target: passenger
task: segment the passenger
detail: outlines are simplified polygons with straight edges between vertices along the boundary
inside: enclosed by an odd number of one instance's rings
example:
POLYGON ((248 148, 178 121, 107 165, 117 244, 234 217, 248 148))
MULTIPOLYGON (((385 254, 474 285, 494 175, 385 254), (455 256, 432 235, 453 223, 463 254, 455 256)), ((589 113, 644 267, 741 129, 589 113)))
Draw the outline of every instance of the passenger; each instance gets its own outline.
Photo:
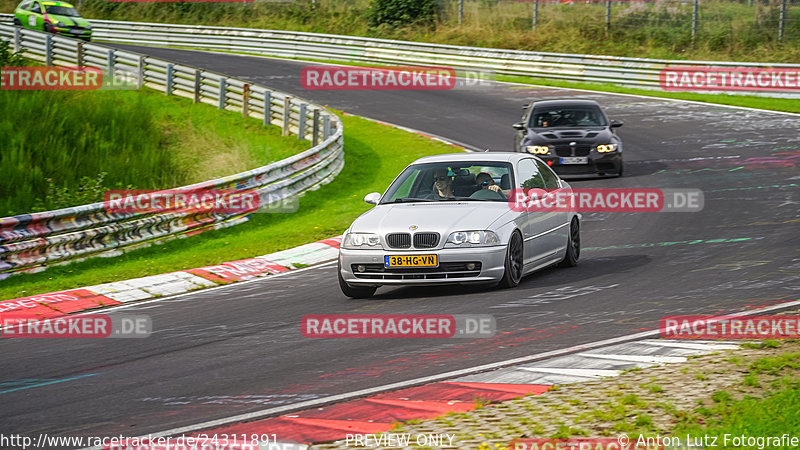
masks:
POLYGON ((447 199, 455 197, 453 190, 453 179, 448 174, 448 169, 436 169, 434 173, 434 180, 432 192, 430 198, 437 200, 447 199))

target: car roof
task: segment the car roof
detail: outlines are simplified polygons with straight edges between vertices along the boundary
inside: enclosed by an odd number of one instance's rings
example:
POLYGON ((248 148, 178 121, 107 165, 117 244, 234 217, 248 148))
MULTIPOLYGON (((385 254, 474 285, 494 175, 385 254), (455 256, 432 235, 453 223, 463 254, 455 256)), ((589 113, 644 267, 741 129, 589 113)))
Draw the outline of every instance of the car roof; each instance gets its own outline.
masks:
POLYGON ((554 100, 547 100, 535 101, 533 104, 534 107, 545 107, 562 106, 566 107, 583 106, 600 106, 597 102, 593 100, 579 99, 556 99, 554 100))
POLYGON ((525 153, 511 152, 489 151, 485 152, 456 153, 422 157, 411 164, 440 163, 447 163, 451 162, 456 163, 481 162, 507 162, 514 163, 525 157, 531 157, 531 155, 525 153))
POLYGON ((44 5, 49 6, 54 6, 75 7, 71 4, 66 2, 46 1, 44 1, 40 2, 44 5))

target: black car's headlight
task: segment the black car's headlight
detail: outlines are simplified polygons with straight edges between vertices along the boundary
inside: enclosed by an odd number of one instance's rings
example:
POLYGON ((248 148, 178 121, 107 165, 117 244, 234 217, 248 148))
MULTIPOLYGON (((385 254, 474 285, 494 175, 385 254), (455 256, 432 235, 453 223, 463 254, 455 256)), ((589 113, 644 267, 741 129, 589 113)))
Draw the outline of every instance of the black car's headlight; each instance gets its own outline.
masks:
POLYGON ((526 150, 528 153, 535 154, 545 155, 548 154, 550 150, 548 146, 528 145, 530 146, 526 146, 526 150))
POLYGON ((500 240, 497 234, 492 231, 486 230, 470 230, 468 231, 459 231, 451 233, 448 237, 447 243, 457 245, 462 245, 466 244, 473 245, 495 245, 500 244, 500 240))
POLYGON ((604 145, 600 145, 596 146, 596 150, 600 153, 606 153, 615 151, 618 147, 617 144, 606 144, 604 145))
POLYGON ((352 249, 363 248, 380 248, 380 238, 378 234, 370 233, 355 233, 347 232, 342 241, 342 248, 348 248, 352 249))

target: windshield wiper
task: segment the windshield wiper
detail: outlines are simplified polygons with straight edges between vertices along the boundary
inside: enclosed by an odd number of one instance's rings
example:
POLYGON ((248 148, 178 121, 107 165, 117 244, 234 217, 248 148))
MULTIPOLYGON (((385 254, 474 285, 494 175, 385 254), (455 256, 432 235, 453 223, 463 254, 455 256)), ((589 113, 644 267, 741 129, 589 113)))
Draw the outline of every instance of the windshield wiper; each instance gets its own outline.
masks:
POLYGON ((438 200, 430 199, 415 198, 408 197, 404 198, 399 198, 392 201, 383 203, 386 204, 401 203, 408 202, 434 202, 438 200))

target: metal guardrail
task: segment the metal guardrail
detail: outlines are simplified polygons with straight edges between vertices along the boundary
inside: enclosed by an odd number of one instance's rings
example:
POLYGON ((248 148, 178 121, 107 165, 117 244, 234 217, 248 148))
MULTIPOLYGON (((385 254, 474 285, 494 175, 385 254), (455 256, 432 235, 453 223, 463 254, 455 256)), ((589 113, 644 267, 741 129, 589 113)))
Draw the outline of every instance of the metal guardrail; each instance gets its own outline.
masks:
MULTIPOLYGON (((125 44, 189 48, 202 50, 236 52, 258 55, 375 64, 428 65, 484 70, 506 75, 520 75, 559 80, 606 83, 649 89, 658 89, 660 70, 671 67, 778 67, 800 69, 800 64, 777 64, 733 62, 672 60, 552 53, 470 47, 300 32, 221 27, 93 20, 95 40, 125 44)), ((730 92, 741 94, 800 98, 800 92, 730 92)))
MULTIPOLYGON (((50 65, 98 67, 106 72, 106 76, 123 73, 133 78, 138 85, 160 90, 168 95, 178 95, 231 111, 240 111, 244 116, 261 119, 265 125, 271 124, 281 126, 284 135, 292 134, 312 141, 312 148, 289 158, 249 171, 176 189, 241 189, 257 193, 262 206, 267 208, 331 181, 342 169, 344 164, 342 120, 323 107, 290 95, 219 74, 151 57, 12 26, 7 20, 0 24, 0 39, 11 41, 15 50, 23 52, 24 56, 50 65)), ((109 212, 103 202, 51 211, 0 218, 0 280, 14 273, 44 270, 47 266, 96 255, 113 256, 126 249, 147 245, 154 240, 161 240, 234 225, 246 221, 247 215, 239 213, 197 212, 135 213, 109 212)))

